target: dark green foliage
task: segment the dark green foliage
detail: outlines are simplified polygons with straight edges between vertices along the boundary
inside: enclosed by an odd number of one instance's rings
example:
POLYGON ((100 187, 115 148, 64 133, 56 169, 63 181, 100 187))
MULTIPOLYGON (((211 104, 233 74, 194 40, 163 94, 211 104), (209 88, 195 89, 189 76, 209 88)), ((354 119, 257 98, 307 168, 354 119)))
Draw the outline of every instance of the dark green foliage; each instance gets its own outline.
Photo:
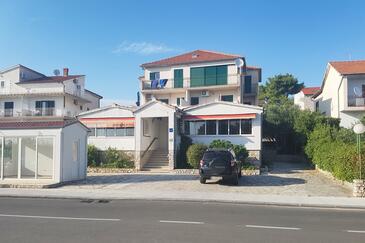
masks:
POLYGON ((244 162, 248 156, 248 152, 244 145, 235 145, 230 142, 231 141, 216 139, 218 140, 214 140, 210 143, 209 148, 219 148, 232 149, 234 152, 238 160, 244 162))
POLYGON ((134 168, 134 164, 133 159, 129 155, 122 151, 119 151, 113 148, 108 148, 108 150, 106 151, 101 151, 94 146, 89 144, 88 149, 88 166, 94 167, 98 167, 117 168, 134 168))
POLYGON ((199 163, 202 158, 204 153, 207 149, 207 146, 203 144, 192 144, 188 149, 186 154, 187 156, 187 161, 189 165, 193 168, 199 168, 199 163))
POLYGON ((101 152, 93 145, 88 145, 88 160, 87 162, 88 166, 96 166, 98 165, 100 160, 99 156, 99 152, 101 152))
POLYGON ((189 168, 190 166, 187 162, 187 156, 186 154, 189 147, 192 143, 192 141, 190 137, 183 135, 181 135, 181 140, 179 148, 177 152, 176 163, 177 161, 177 168, 189 168))

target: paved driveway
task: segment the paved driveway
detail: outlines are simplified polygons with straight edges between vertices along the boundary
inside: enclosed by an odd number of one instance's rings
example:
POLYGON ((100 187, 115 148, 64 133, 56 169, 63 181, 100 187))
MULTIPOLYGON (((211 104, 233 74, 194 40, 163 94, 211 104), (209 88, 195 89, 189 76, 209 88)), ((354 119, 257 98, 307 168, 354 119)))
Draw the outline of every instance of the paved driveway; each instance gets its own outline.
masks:
POLYGON ((232 186, 224 182, 218 178, 213 178, 212 180, 208 180, 207 184, 200 184, 198 180, 198 176, 190 175, 162 174, 131 174, 89 175, 85 181, 79 182, 64 186, 64 188, 106 189, 119 190, 127 189, 130 190, 142 191, 146 190, 151 191, 180 191, 203 192, 232 192, 252 194, 289 195, 304 196, 351 196, 351 189, 327 177, 319 172, 312 169, 306 164, 275 163, 269 173, 258 176, 243 176, 240 181, 238 186, 232 186))

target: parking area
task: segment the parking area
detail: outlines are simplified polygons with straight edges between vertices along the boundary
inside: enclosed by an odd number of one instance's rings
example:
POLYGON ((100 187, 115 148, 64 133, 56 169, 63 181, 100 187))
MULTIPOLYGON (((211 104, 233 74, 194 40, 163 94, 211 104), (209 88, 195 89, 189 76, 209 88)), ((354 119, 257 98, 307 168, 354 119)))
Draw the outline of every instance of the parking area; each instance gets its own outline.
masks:
POLYGON ((275 163, 269 171, 269 173, 257 176, 244 176, 241 178, 238 186, 232 186, 218 178, 213 178, 207 181, 207 184, 199 184, 199 176, 192 175, 158 174, 90 174, 86 180, 81 182, 76 182, 63 187, 69 189, 75 188, 82 189, 100 189, 121 190, 126 189, 136 191, 169 191, 214 192, 232 192, 252 194, 260 194, 302 196, 327 196, 342 197, 351 196, 352 192, 350 188, 328 177, 304 164, 275 163))

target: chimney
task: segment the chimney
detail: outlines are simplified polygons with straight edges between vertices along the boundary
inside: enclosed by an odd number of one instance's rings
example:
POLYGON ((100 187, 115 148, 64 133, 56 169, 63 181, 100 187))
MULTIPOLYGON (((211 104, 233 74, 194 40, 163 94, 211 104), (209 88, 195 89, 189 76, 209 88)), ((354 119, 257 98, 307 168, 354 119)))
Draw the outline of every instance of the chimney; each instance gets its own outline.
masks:
POLYGON ((69 69, 67 68, 63 68, 63 76, 66 77, 69 75, 69 69))

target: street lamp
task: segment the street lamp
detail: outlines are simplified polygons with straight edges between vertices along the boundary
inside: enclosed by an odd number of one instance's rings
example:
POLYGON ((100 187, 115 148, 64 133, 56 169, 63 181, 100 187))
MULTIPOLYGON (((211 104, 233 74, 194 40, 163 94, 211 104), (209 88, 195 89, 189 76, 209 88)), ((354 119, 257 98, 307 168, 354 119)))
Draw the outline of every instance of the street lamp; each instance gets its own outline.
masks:
POLYGON ((360 181, 362 178, 362 169, 361 152, 361 133, 362 135, 365 131, 365 126, 361 123, 357 123, 359 124, 355 124, 353 128, 354 133, 357 135, 357 145, 358 161, 360 168, 359 175, 360 173, 360 181))

